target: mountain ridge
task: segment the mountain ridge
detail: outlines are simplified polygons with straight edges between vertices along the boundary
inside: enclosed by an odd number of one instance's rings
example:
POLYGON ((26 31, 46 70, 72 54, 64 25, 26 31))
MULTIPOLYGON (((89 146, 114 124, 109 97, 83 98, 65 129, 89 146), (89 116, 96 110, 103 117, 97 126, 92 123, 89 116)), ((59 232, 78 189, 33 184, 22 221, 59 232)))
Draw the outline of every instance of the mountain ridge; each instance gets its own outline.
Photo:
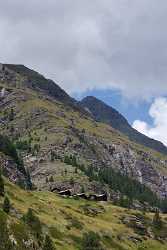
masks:
MULTIPOLYGON (((60 96, 56 97, 56 93, 53 95, 41 86, 41 75, 28 69, 28 73, 24 66, 20 66, 16 65, 14 70, 5 65, 0 71, 0 88, 1 92, 0 103, 0 133, 6 135, 12 140, 23 159, 26 168, 30 174, 33 183, 37 189, 44 190, 50 190, 50 183, 46 182, 46 177, 52 180, 55 187, 68 188, 73 189, 74 192, 81 192, 83 187, 88 192, 97 191, 100 193, 104 191, 110 194, 109 181, 101 182, 100 177, 101 170, 113 169, 113 171, 118 172, 122 175, 126 175, 130 178, 138 182, 137 188, 142 185, 146 186, 160 198, 165 198, 167 195, 166 185, 167 181, 166 159, 165 155, 158 154, 158 152, 132 142, 124 135, 109 125, 97 121, 87 112, 83 112, 84 108, 79 105, 68 104, 63 98, 61 102, 60 96), (75 173, 75 168, 79 168, 75 173), (71 161, 71 167, 68 166, 71 161), (94 185, 90 180, 94 181, 94 185), (20 70, 24 72, 19 73, 20 70)), ((47 85, 48 80, 44 78, 47 85)))
POLYGON ((68 95, 63 89, 54 82, 51 80, 46 78, 42 75, 35 71, 30 69, 27 67, 21 64, 16 64, 18 65, 12 64, 0 64, 2 65, 1 68, 3 68, 4 72, 8 69, 13 71, 27 78, 27 80, 26 85, 31 88, 38 89, 38 88, 44 91, 45 91, 45 93, 59 100, 66 102, 70 104, 75 102, 75 100, 68 95))
POLYGON ((166 155, 167 155, 167 147, 161 142, 150 138, 144 135, 133 128, 131 126, 125 118, 115 109, 106 104, 102 101, 93 96, 89 96, 78 102, 73 98, 68 95, 62 88, 53 81, 49 79, 47 79, 42 75, 35 71, 30 69, 25 66, 20 64, 16 65, 12 64, 1 64, 1 69, 7 72, 10 70, 15 72, 21 75, 27 79, 23 82, 26 86, 35 90, 44 92, 44 94, 56 99, 57 100, 62 102, 67 105, 69 105, 78 110, 87 116, 92 116, 95 120, 106 123, 110 125, 114 128, 127 136, 130 140, 150 148, 155 150, 166 155))
POLYGON ((122 133, 126 135, 131 140, 135 142, 155 150, 166 155, 167 155, 167 147, 161 142, 148 137, 131 127, 131 126, 123 115, 121 114, 115 109, 105 103, 97 98, 93 96, 88 96, 81 100, 81 105, 89 110, 96 121, 102 122, 106 123, 110 125, 114 128, 118 130, 122 133))

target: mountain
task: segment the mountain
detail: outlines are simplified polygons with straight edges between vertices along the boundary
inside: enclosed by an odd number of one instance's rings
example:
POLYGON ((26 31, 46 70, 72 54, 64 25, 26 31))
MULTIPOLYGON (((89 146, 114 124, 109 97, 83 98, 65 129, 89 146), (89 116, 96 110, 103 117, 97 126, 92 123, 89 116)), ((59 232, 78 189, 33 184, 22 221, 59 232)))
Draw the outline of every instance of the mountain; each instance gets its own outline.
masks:
POLYGON ((2 65, 1 63, 1 69, 2 75, 4 75, 4 79, 9 81, 8 82, 11 84, 15 84, 15 86, 19 85, 20 83, 17 78, 17 76, 21 76, 24 80, 24 86, 31 88, 35 90, 41 91, 46 95, 50 96, 65 103, 70 104, 74 104, 75 100, 70 97, 69 95, 50 79, 47 79, 43 76, 35 71, 30 69, 23 65, 4 64, 2 65), (14 72, 18 74, 16 76, 14 72))
POLYGON ((155 150, 161 153, 166 154, 167 154, 167 147, 163 145, 164 144, 156 140, 150 138, 142 134, 133 128, 131 126, 128 122, 118 111, 111 107, 106 104, 100 100, 92 96, 88 96, 81 101, 81 105, 85 108, 90 111, 96 121, 102 122, 106 123, 110 125, 114 128, 118 130, 122 133, 126 135, 130 140, 155 150))
MULTIPOLYGON (((56 249, 86 249, 85 245, 91 243, 91 248, 123 250, 137 250, 147 246, 147 250, 158 249, 165 250, 167 245, 166 224, 167 200, 167 156, 149 148, 133 142, 112 126, 95 120, 92 114, 72 98, 54 82, 45 78, 40 74, 22 65, 0 64, 0 166, 5 184, 5 193, 11 201, 11 208, 9 214, 3 211, 4 207, 4 197, 0 197, 0 220, 4 222, 0 224, 0 248, 5 249, 29 250, 36 249, 43 250, 46 238, 50 245, 55 244, 56 249), (7 248, 4 244, 12 242, 12 248, 7 248), (158 207, 163 214, 158 212, 158 207), (47 239, 46 234, 52 239, 47 239), (98 233, 92 235, 92 231, 98 233)), ((0 178, 0 189, 2 184, 2 178, 0 178)))
MULTIPOLYGON (((98 122, 92 117, 88 111, 83 112, 83 107, 69 96, 58 85, 42 76, 42 75, 22 65, 1 64, 0 71, 0 106, 1 110, 0 115, 0 133, 8 136, 14 143, 19 154, 23 159, 25 167, 30 174, 34 185, 39 189, 50 189, 50 184, 46 183, 46 179, 52 176, 56 179, 52 184, 61 189, 73 186, 73 190, 81 191, 83 187, 88 191, 92 189, 101 192, 107 190, 104 185, 98 184, 93 187, 91 182, 89 182, 90 174, 95 182, 102 168, 107 172, 107 168, 111 169, 136 181, 147 187, 159 197, 163 198, 167 196, 166 183, 167 185, 167 177, 166 165, 167 157, 131 141, 112 126, 98 122), (81 169, 82 174, 77 174, 73 176, 75 168, 69 168, 67 163, 81 169), (75 178, 76 185, 71 185, 70 178, 75 178), (67 160, 67 157, 76 157, 73 163, 71 159, 67 160)), ((130 184, 135 188, 140 189, 135 183, 130 184)), ((105 180, 107 185, 111 185, 110 180, 105 180)), ((121 117, 123 125, 125 122, 125 118, 121 117)), ((126 183, 128 180, 120 179, 126 183)), ((119 191, 124 192, 120 186, 119 191)), ((116 118, 118 114, 115 110, 116 118)), ((118 180, 121 177, 117 176, 118 180)))

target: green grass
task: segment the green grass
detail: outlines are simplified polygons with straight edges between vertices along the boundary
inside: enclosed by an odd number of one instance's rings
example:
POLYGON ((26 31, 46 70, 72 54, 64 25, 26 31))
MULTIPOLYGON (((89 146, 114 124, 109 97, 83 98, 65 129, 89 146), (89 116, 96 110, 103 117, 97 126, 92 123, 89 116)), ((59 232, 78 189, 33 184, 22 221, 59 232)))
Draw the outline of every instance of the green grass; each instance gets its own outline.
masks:
MULTIPOLYGON (((11 201, 12 206, 15 210, 11 212, 9 219, 12 224, 12 229, 17 239, 21 241, 21 237, 26 238, 26 227, 15 217, 21 216, 26 212, 28 208, 32 208, 41 221, 45 232, 49 232, 49 233, 55 242, 56 247, 60 250, 67 249, 79 249, 80 243, 84 232, 93 231, 99 234, 103 243, 107 249, 124 250, 137 250, 140 244, 135 244, 127 239, 130 236, 137 236, 133 228, 128 227, 122 223, 121 218, 137 212, 136 211, 130 210, 115 206, 110 203, 102 203, 90 202, 83 200, 77 200, 69 198, 62 198, 54 193, 46 192, 38 192, 36 191, 32 192, 24 191, 17 186, 7 181, 6 187, 6 191, 11 201), (100 212, 94 216, 85 213, 83 207, 85 206, 89 206, 100 212), (123 240, 117 240, 121 234, 123 240)), ((163 244, 154 240, 149 239, 143 240, 143 244, 147 247, 148 250, 156 249, 165 250, 167 247, 167 243, 163 244)), ((146 217, 151 220, 154 214, 145 214, 146 217)), ((0 207, 2 203, 2 199, 0 199, 0 207)), ((163 216, 165 221, 167 217, 163 216)), ((138 235, 138 237, 143 237, 138 235)))

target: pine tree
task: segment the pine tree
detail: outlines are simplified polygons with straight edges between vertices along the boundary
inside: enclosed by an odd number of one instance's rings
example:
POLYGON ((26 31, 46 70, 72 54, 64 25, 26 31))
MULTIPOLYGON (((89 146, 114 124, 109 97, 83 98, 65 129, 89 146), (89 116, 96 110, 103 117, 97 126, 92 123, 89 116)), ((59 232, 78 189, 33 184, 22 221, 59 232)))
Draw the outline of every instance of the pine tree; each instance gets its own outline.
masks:
POLYGON ((81 193, 85 193, 85 189, 84 186, 81 186, 81 193))
POLYGON ((162 226, 162 221, 160 216, 159 211, 157 208, 153 219, 153 223, 156 228, 160 229, 162 226))
POLYGON ((165 199, 161 201, 161 208, 164 213, 167 213, 167 198, 165 198, 165 199))
POLYGON ((27 188, 30 190, 32 190, 32 186, 33 187, 30 174, 29 169, 26 170, 27 182, 27 188))
POLYGON ((41 223, 38 217, 36 216, 31 208, 29 208, 27 212, 23 217, 23 221, 31 228, 33 232, 36 236, 38 238, 40 238, 40 236, 42 232, 42 228, 41 223))
POLYGON ((78 167, 75 167, 75 174, 79 173, 78 172, 78 167))
POLYGON ((50 235, 46 235, 44 244, 43 249, 44 250, 55 250, 55 248, 53 242, 49 236, 50 235))
POLYGON ((3 205, 3 210, 4 212, 9 213, 10 211, 11 206, 10 201, 8 197, 5 197, 3 205))
POLYGON ((71 165, 71 158, 69 156, 65 155, 64 162, 65 163, 68 165, 71 165))
POLYGON ((9 233, 7 225, 7 215, 6 217, 5 213, 1 212, 0 215, 0 249, 3 250, 13 250, 15 249, 11 242, 9 237, 9 233))
POLYGON ((54 180, 53 176, 50 176, 49 181, 50 182, 54 182, 54 180))
POLYGON ((55 155, 53 151, 52 150, 50 154, 51 156, 50 155, 51 159, 49 160, 54 161, 55 159, 55 155))
POLYGON ((4 196, 4 191, 5 193, 4 188, 4 181, 2 177, 1 170, 0 173, 0 196, 4 196))
POLYGON ((77 161, 75 156, 76 155, 72 156, 71 165, 75 167, 76 165, 77 167, 77 161))
POLYGON ((14 120, 14 111, 12 107, 9 114, 9 120, 12 121, 14 120))

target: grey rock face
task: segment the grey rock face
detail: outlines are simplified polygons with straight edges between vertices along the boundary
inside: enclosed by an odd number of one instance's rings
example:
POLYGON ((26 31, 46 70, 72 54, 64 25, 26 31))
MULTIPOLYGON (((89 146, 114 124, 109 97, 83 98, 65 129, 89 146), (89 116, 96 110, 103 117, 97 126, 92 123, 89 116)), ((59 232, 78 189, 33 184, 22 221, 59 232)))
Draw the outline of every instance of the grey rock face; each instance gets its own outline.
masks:
POLYGON ((5 155, 1 154, 0 155, 0 164, 2 172, 5 176, 9 178, 9 180, 13 182, 14 183, 21 183, 26 186, 26 180, 24 175, 18 170, 16 165, 13 160, 5 155))
MULTIPOLYGON (((123 175, 127 175, 132 178, 147 186, 160 197, 163 198, 167 197, 167 175, 160 171, 160 168, 166 169, 166 162, 156 157, 155 158, 150 154, 143 151, 136 151, 132 149, 130 145, 126 145, 111 143, 111 144, 104 140, 95 136, 87 134, 88 133, 76 132, 80 142, 73 141, 70 137, 66 136, 61 145, 51 145, 49 149, 41 151, 37 157, 37 158, 32 157, 32 159, 25 164, 29 165, 32 174, 31 174, 34 179, 41 174, 41 176, 45 176, 45 169, 48 169, 48 174, 54 173, 51 167, 50 158, 50 152, 52 149, 57 157, 63 160, 65 155, 75 155, 79 163, 87 162, 87 164, 91 165, 96 170, 104 167, 112 168, 116 171, 120 171, 123 175)), ((57 185, 63 186, 67 188, 71 188, 69 183, 57 182, 57 185)), ((81 186, 75 183, 74 187, 75 191, 79 192, 81 186)), ((88 189, 93 190, 93 187, 89 187, 88 189)), ((97 193, 101 191, 96 190, 97 193)))

